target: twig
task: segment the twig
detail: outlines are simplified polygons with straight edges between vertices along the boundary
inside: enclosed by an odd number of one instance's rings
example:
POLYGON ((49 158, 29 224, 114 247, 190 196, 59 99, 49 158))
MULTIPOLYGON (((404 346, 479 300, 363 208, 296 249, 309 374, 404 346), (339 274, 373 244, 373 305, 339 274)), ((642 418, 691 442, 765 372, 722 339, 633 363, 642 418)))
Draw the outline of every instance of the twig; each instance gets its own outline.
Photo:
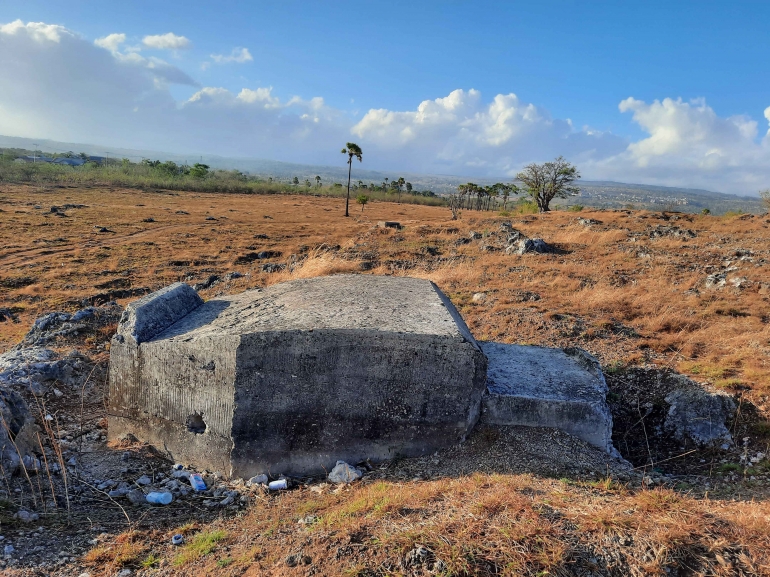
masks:
POLYGON ((129 526, 133 526, 131 520, 126 511, 114 498, 110 496, 108 492, 101 490, 87 482, 81 479, 80 482, 95 491, 106 495, 108 499, 118 507, 122 512, 126 518, 129 526))
POLYGON ((94 364, 91 371, 88 376, 84 381, 81 390, 81 398, 80 417, 79 428, 80 432, 79 439, 79 448, 78 453, 80 454, 82 451, 83 420, 84 404, 84 394, 85 388, 93 373, 96 368, 96 364, 94 364))
MULTIPOLYGON (((57 452, 60 464, 65 490, 65 496, 68 516, 70 512, 70 502, 68 490, 68 475, 60 443, 57 443, 57 452)), ((59 439, 60 437, 60 428, 58 422, 58 416, 56 416, 55 421, 57 429, 57 433, 56 438, 59 439)))
POLYGON ((55 508, 58 509, 58 504, 56 499, 55 490, 51 475, 49 466, 47 460, 47 458, 41 438, 39 433, 40 432, 36 433, 39 443, 41 450, 47 474, 55 508))
MULTIPOLYGON (((665 462, 680 458, 697 451, 697 449, 693 449, 691 450, 686 452, 657 462, 656 464, 664 463, 665 462)), ((642 469, 647 467, 647 465, 643 465, 645 466, 636 467, 632 470, 642 469)))

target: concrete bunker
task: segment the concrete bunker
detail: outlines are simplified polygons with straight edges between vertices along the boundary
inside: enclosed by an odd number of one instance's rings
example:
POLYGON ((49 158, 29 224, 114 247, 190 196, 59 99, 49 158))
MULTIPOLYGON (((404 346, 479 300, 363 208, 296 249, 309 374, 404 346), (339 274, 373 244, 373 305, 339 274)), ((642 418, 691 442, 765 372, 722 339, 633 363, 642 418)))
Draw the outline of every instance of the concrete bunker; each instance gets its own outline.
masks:
POLYGON ((191 287, 179 282, 131 303, 122 316, 110 350, 109 437, 116 440, 128 432, 166 452, 173 460, 239 477, 261 474, 324 474, 340 459, 352 462, 428 454, 463 440, 480 418, 491 424, 526 424, 559 427, 609 452, 614 452, 609 436, 612 420, 603 398, 607 389, 597 363, 588 354, 541 348, 540 362, 548 362, 548 354, 560 361, 544 374, 523 347, 476 342, 452 302, 431 282, 415 278, 360 275, 339 275, 288 282, 203 302, 191 287))

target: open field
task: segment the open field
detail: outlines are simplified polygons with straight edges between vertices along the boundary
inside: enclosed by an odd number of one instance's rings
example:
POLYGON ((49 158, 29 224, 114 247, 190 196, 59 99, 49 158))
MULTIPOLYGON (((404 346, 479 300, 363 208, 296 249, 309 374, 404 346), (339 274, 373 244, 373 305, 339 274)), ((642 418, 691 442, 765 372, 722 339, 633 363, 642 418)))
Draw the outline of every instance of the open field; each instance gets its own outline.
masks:
POLYGON ((768 243, 770 218, 759 216, 716 217, 628 211, 569 212, 507 217, 467 210, 457 222, 445 208, 373 202, 362 211, 356 205, 349 220, 342 217, 343 200, 285 195, 262 196, 118 190, 5 186, 0 193, 0 307, 9 308, 20 322, 0 324, 0 347, 15 343, 36 316, 52 310, 80 308, 82 302, 126 301, 181 279, 192 284, 235 271, 246 275, 202 291, 203 296, 238 291, 298 277, 358 271, 370 274, 404 274, 432 279, 453 299, 478 339, 549 345, 580 345, 612 367, 649 361, 664 364, 718 386, 749 394, 763 409, 770 389, 770 249, 768 243), (514 256, 479 249, 480 243, 457 244, 473 230, 485 235, 496 231, 500 222, 511 219, 516 229, 562 248, 563 254, 514 256), (691 238, 662 233, 650 239, 650 231, 662 226, 692 230, 697 236, 691 238), (376 229, 377 220, 398 220, 406 227, 401 231, 376 229), (706 288, 707 275, 725 273, 725 287, 706 288), (272 273, 260 271, 265 263, 290 264, 294 270, 272 273), (470 300, 476 292, 488 293, 483 305, 470 300), (589 227, 576 223, 578 217, 602 221, 589 227), (266 259, 254 258, 262 250, 281 253, 266 259), (51 206, 82 205, 52 213, 51 206))
MULTIPOLYGON (((204 298, 297 278, 344 272, 408 275, 431 279, 454 301, 477 339, 551 346, 579 346, 598 356, 611 379, 633 366, 668 367, 739 396, 752 413, 743 430, 751 430, 752 448, 768 450, 770 396, 770 216, 719 217, 640 211, 590 211, 506 216, 465 210, 455 222, 447 208, 378 202, 352 208, 350 219, 343 218, 344 199, 302 196, 221 194, 93 188, 1 185, 0 196, 0 352, 19 342, 37 316, 55 310, 71 311, 112 300, 122 304, 175 281, 210 285, 199 290, 204 298), (556 254, 505 254, 496 241, 503 220, 531 238, 541 238, 558 249, 556 254), (378 220, 399 220, 402 230, 376 228, 378 220)), ((244 513, 208 524, 187 524, 188 545, 178 550, 166 544, 177 526, 135 532, 112 529, 78 562, 94 575, 112 575, 123 566, 150 575, 195 574, 248 575, 382 575, 421 574, 477 575, 770 575, 770 510, 765 471, 757 471, 727 488, 717 484, 713 455, 698 455, 686 465, 698 469, 704 479, 651 490, 595 478, 550 479, 545 476, 491 471, 418 480, 394 477, 362 483, 337 491, 307 487, 278 496, 258 494, 244 513), (297 554, 296 567, 285 563, 297 554)), ((104 362, 110 330, 85 338, 83 351, 104 362)))

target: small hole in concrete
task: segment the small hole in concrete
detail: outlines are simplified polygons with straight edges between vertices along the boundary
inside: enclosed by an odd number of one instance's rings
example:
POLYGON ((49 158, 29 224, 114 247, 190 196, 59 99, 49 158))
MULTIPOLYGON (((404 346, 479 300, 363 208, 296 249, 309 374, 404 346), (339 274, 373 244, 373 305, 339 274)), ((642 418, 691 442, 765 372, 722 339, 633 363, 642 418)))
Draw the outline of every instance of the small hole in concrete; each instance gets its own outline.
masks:
POLYGON ((194 413, 187 418, 186 425, 189 431, 196 434, 201 434, 205 432, 207 427, 202 415, 197 413, 194 413))

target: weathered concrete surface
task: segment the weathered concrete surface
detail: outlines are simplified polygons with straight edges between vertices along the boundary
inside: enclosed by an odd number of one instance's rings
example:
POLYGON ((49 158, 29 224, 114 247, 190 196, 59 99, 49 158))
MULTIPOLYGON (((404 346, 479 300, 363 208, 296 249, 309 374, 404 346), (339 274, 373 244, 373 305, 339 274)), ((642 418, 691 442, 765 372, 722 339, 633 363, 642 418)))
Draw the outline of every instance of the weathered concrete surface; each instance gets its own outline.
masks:
MULTIPOLYGON (((330 470, 338 459, 352 462, 425 454, 461 441, 478 420, 486 373, 486 359, 451 302, 431 282, 412 278, 342 275, 289 282, 203 303, 155 336, 129 322, 122 325, 111 346, 109 436, 115 439, 128 432, 168 452, 174 459, 234 475, 321 473, 330 470)), ((160 310, 180 310, 167 301, 170 288, 147 297, 135 309, 158 306, 160 310), (153 304, 160 297, 163 306, 153 304)), ((193 301, 184 289, 175 289, 185 304, 193 301)), ((142 322, 141 327, 159 326, 162 322, 142 322)))
POLYGON ((612 416, 606 402, 607 386, 597 360, 581 349, 557 349, 486 342, 480 344, 488 359, 487 390, 483 399, 482 422, 493 425, 519 425, 558 428, 614 455, 617 454, 612 444, 612 416))
POLYGON ((129 304, 120 319, 118 329, 118 335, 132 340, 137 344, 147 341, 160 332, 200 306, 203 302, 195 290, 186 284, 178 282, 129 304))

